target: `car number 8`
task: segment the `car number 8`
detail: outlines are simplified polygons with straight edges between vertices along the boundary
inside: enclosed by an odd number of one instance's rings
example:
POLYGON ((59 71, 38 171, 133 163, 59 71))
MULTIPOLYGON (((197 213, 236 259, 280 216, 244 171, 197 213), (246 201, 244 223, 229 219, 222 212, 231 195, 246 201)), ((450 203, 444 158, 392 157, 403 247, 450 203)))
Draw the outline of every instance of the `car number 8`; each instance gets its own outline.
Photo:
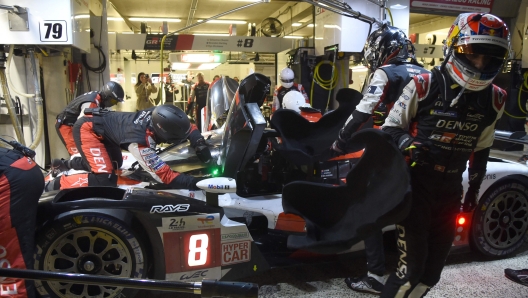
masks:
POLYGON ((198 266, 206 264, 207 259, 209 239, 207 234, 197 234, 191 236, 189 241, 189 245, 188 266, 198 266), (197 260, 197 254, 199 254, 199 258, 197 260), (199 246, 198 247, 199 241, 201 241, 199 246))

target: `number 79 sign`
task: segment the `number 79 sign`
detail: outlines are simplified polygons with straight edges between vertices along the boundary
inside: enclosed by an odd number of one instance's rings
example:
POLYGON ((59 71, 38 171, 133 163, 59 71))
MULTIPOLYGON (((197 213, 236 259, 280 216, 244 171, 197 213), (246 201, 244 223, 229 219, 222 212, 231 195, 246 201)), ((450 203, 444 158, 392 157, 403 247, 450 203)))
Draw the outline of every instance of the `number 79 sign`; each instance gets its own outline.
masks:
POLYGON ((47 20, 39 22, 40 37, 40 41, 45 42, 64 42, 68 41, 67 26, 67 22, 62 20, 47 20))

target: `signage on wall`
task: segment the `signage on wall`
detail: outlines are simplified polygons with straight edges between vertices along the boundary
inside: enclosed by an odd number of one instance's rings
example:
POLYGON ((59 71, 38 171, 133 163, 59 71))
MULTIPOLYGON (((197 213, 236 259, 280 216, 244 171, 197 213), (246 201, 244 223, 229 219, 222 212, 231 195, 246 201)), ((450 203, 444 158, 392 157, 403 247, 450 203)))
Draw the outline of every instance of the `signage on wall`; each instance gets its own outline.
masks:
POLYGON ((468 12, 468 11, 484 13, 489 13, 493 5, 493 0, 411 0, 411 8, 434 10, 453 11, 468 12))

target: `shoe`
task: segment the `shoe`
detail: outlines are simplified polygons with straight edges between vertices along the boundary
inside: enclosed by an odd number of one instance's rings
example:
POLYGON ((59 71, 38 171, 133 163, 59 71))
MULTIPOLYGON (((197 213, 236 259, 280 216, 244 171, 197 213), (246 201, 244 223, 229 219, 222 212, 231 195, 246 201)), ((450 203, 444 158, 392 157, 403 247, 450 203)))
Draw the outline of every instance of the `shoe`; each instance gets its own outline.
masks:
POLYGON ((528 269, 515 270, 511 269, 505 269, 505 276, 509 279, 515 282, 525 286, 528 286, 528 269))
POLYGON ((349 288, 355 291, 367 293, 377 294, 381 294, 384 286, 381 282, 370 276, 366 275, 360 278, 352 278, 350 277, 345 279, 345 282, 349 288))
POLYGON ((54 177, 60 173, 71 169, 69 165, 69 160, 59 159, 53 159, 51 163, 51 168, 52 176, 54 177))

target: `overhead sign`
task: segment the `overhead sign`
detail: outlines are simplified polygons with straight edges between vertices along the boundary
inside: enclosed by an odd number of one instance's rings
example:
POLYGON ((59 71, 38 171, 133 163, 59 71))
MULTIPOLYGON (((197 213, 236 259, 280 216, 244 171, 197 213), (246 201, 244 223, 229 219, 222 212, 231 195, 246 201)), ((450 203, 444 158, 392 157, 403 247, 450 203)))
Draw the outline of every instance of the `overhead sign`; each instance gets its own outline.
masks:
MULTIPOLYGON (((245 36, 205 36, 183 35, 175 35, 166 38, 164 45, 164 50, 179 50, 183 51, 188 50, 206 50, 254 52, 265 52, 276 53, 291 47, 291 40, 285 40, 282 38, 245 36)), ((151 34, 147 34, 144 44, 144 50, 160 50, 163 35, 151 34)), ((117 48, 121 48, 119 44, 117 48)))
POLYGON ((442 58, 444 57, 442 49, 443 49, 443 45, 439 45, 419 44, 412 44, 415 48, 415 56, 417 57, 430 58, 442 58))
POLYGON ((490 12, 493 5, 493 0, 411 0, 411 7, 414 8, 432 10, 456 11, 469 12, 467 11, 486 13, 490 12))

